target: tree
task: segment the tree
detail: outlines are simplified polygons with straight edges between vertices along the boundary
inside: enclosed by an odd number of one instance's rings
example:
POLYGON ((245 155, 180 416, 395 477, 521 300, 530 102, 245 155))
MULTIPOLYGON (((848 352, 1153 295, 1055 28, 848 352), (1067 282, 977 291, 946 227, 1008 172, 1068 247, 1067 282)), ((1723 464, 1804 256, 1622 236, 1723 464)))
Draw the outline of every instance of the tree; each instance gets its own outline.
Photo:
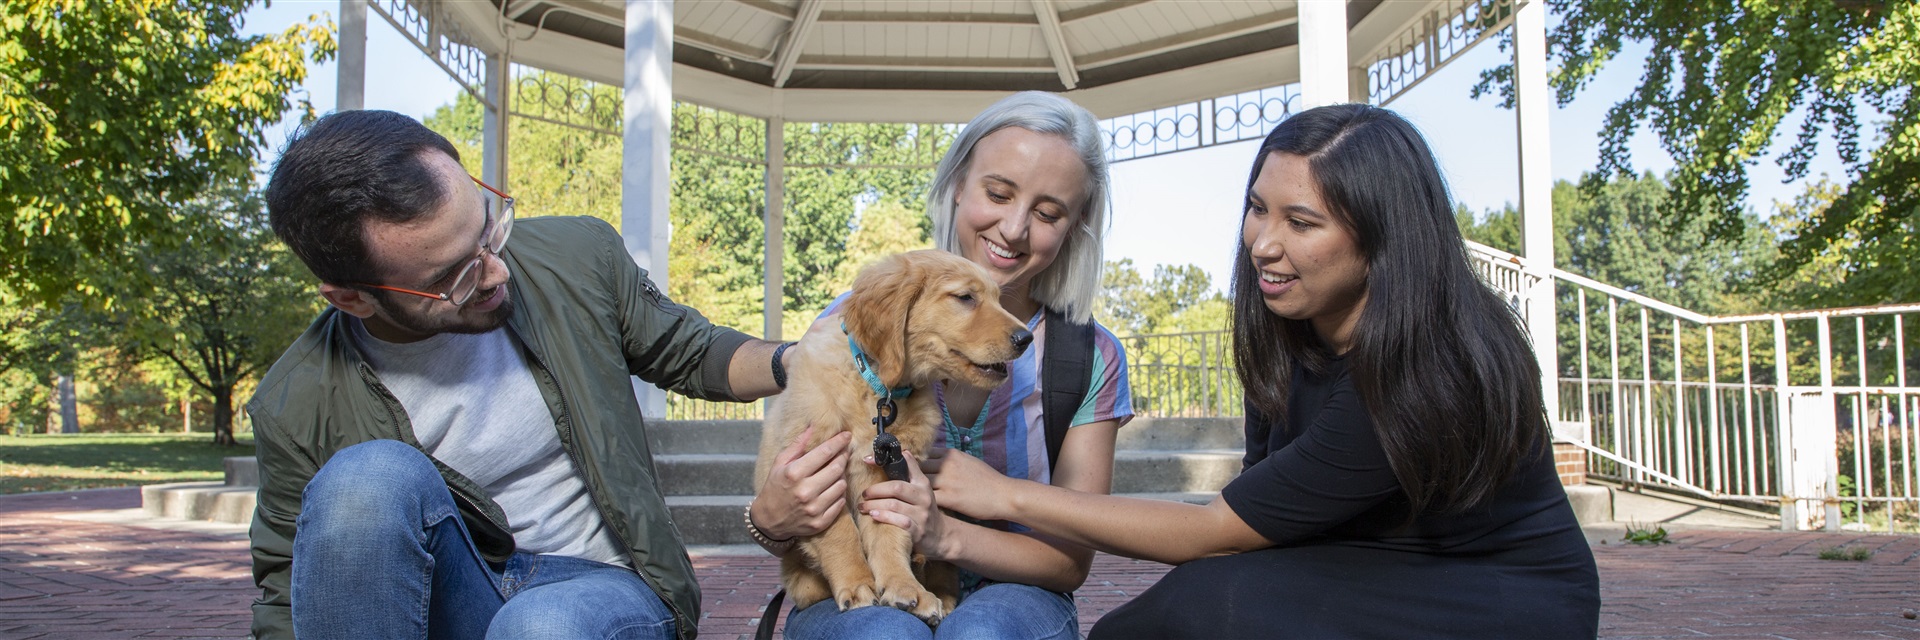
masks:
POLYGON ((133 252, 147 268, 143 276, 152 286, 141 307, 128 315, 134 329, 129 332, 143 348, 173 364, 179 373, 213 397, 215 444, 234 445, 232 425, 234 388, 272 364, 319 310, 310 275, 271 233, 263 200, 244 183, 230 183, 186 204, 184 242, 171 247, 155 244, 140 244, 133 252))
POLYGON ((290 96, 305 77, 307 61, 324 61, 335 50, 330 24, 319 18, 276 35, 240 36, 241 19, 253 0, 12 0, 0 4, 0 209, 9 212, 8 224, 0 225, 0 279, 20 294, 48 303, 73 290, 109 304, 114 297, 83 277, 85 264, 101 263, 125 270, 136 267, 120 249, 127 237, 162 244, 179 239, 176 204, 194 197, 218 179, 249 174, 267 128, 295 103, 290 96))
MULTIPOLYGON (((1848 173, 1831 202, 1791 227, 1777 264, 1761 276, 1778 283, 1822 255, 1847 247, 1872 257, 1845 262, 1847 291, 1828 298, 1848 305, 1920 300, 1920 247, 1910 240, 1920 208, 1920 94, 1911 89, 1920 83, 1920 4, 1909 0, 1744 0, 1706 4, 1648 0, 1548 1, 1562 21, 1549 35, 1549 52, 1559 69, 1550 78, 1560 104, 1570 102, 1631 40, 1650 44, 1640 85, 1611 109, 1602 131, 1600 164, 1584 185, 1593 194, 1610 178, 1633 175, 1627 142, 1643 123, 1651 127, 1678 165, 1668 185, 1667 226, 1677 228, 1693 217, 1706 217, 1709 236, 1725 240, 1740 240, 1752 219, 1744 214, 1749 169, 1771 148, 1784 120, 1798 111, 1806 115, 1793 143, 1776 158, 1790 180, 1804 180, 1823 136, 1831 136, 1848 173), (1878 128, 1878 148, 1863 143, 1861 120, 1867 106, 1885 116, 1878 128)), ((1497 91, 1512 104, 1512 67, 1509 63, 1483 73, 1474 95, 1497 91)))
POLYGON ((1214 331, 1228 328, 1230 305, 1224 295, 1214 290, 1209 275, 1197 265, 1156 266, 1152 278, 1142 278, 1129 257, 1116 261, 1109 261, 1104 265, 1102 294, 1096 305, 1096 318, 1119 336, 1188 331, 1214 331))

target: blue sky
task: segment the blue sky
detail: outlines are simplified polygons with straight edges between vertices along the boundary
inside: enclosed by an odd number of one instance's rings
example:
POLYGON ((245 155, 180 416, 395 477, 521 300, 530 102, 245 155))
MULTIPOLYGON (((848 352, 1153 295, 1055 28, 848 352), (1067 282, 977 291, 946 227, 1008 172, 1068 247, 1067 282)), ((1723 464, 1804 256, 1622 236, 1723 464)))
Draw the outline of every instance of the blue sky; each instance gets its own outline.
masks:
MULTIPOLYGON (((1108 259, 1129 258, 1149 275, 1154 265, 1196 264, 1210 273, 1217 289, 1227 285, 1245 183, 1257 140, 1114 164, 1112 168, 1113 222, 1106 239, 1108 259)), ((1421 129, 1438 156, 1456 200, 1479 212, 1518 200, 1517 142, 1513 115, 1490 99, 1472 100, 1468 94, 1480 71, 1498 64, 1504 56, 1490 38, 1389 105, 1421 129)), ((370 13, 366 108, 391 110, 421 118, 453 100, 460 88, 380 17, 370 13)), ((1572 102, 1550 115, 1553 177, 1573 181, 1598 163, 1598 135, 1607 109, 1636 86, 1645 49, 1632 46, 1572 102)), ((338 0, 282 0, 248 13, 248 32, 277 32, 312 15, 337 13, 338 0)), ((1764 215, 1772 213, 1774 201, 1790 200, 1801 191, 1801 184, 1782 184, 1783 174, 1770 155, 1751 168, 1749 206, 1764 215)), ((310 65, 306 94, 322 114, 335 108, 335 64, 310 65)), ((1630 144, 1635 169, 1664 171, 1674 166, 1653 135, 1642 130, 1630 144)), ((1828 142, 1813 164, 1812 175, 1845 173, 1828 142)), ((285 123, 269 137, 276 148, 287 130, 285 123)), ((1780 131, 1797 132, 1798 117, 1785 122, 1780 131)))

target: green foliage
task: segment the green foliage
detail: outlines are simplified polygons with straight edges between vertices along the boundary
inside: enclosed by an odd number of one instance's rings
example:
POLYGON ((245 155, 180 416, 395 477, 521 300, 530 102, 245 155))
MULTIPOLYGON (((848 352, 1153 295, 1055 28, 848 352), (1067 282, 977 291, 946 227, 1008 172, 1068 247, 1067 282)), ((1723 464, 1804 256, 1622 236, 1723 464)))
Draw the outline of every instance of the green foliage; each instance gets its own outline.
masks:
MULTIPOLYGON (((1845 274, 1846 287, 1828 297, 1853 305, 1920 300, 1920 242, 1915 242, 1920 204, 1920 95, 1911 89, 1920 82, 1920 4, 1910 0, 1864 0, 1789 2, 1750 0, 1705 4, 1644 0, 1550 1, 1548 6, 1563 19, 1549 36, 1549 50, 1559 70, 1550 79, 1562 105, 1572 100, 1631 40, 1650 44, 1640 85, 1611 109, 1601 133, 1600 164, 1584 185, 1594 193, 1609 179, 1632 175, 1628 141, 1643 124, 1650 127, 1676 161, 1664 220, 1678 230, 1703 217, 1706 237, 1740 241, 1754 221, 1744 212, 1749 168, 1770 150, 1789 114, 1806 114, 1792 144, 1775 158, 1790 180, 1805 180, 1821 139, 1830 136, 1848 174, 1821 207, 1802 210, 1774 268, 1762 273, 1768 282, 1792 280, 1802 267, 1842 250, 1853 256, 1833 265, 1845 274), (1869 141, 1860 121, 1875 112, 1883 116, 1869 141)), ((1511 64, 1484 72, 1475 96, 1498 90, 1511 105, 1511 64)))
POLYGON ((177 206, 219 179, 248 175, 267 129, 295 104, 290 96, 305 78, 307 62, 327 59, 335 48, 330 24, 319 18, 275 35, 240 36, 241 18, 253 0, 212 0, 193 3, 163 0, 19 0, 0 3, 0 209, 10 213, 6 225, 0 225, 0 280, 15 294, 50 305, 70 291, 86 294, 91 303, 111 306, 117 299, 90 276, 94 264, 125 270, 139 266, 120 247, 128 237, 164 245, 181 239, 177 206))
POLYGON ((1872 550, 1862 547, 1855 547, 1844 545, 1822 547, 1818 552, 1818 558, 1823 560, 1861 562, 1871 559, 1874 554, 1872 550))
MULTIPOLYGON (((219 480, 223 474, 222 458, 234 454, 231 450, 208 447, 209 435, 105 435, 81 434, 73 435, 0 436, 0 494, 69 490, 177 482, 219 480)), ((251 447, 251 440, 244 440, 240 444, 251 447)))
POLYGON ((1107 261, 1103 267, 1101 297, 1096 302, 1096 318, 1119 336, 1188 331, 1214 331, 1227 329, 1232 307, 1224 295, 1214 290, 1209 275, 1197 265, 1156 266, 1152 278, 1143 277, 1129 257, 1116 261, 1107 261))
POLYGON ((1663 526, 1657 526, 1651 529, 1647 529, 1643 525, 1629 524, 1627 530, 1623 536, 1622 541, 1632 544, 1641 545, 1653 545, 1668 544, 1672 542, 1663 526))
MULTIPOLYGON (((954 127, 937 125, 838 123, 786 123, 783 296, 786 337, 797 336, 837 294, 845 290, 859 267, 878 254, 928 246, 929 224, 922 210, 935 164, 953 137, 954 127)), ((720 323, 757 333, 762 326, 765 272, 766 121, 685 103, 675 104, 672 161, 668 295, 720 323)), ((509 140, 512 149, 506 189, 517 198, 520 215, 592 215, 620 226, 620 137, 528 117, 511 117, 509 140)), ((543 114, 614 132, 621 123, 593 114, 554 114, 539 96, 564 94, 576 105, 619 104, 620 89, 540 71, 516 82, 516 111, 543 114)), ((464 92, 424 121, 453 142, 470 172, 480 173, 483 106, 464 92)))
MULTIPOLYGON (((1589 190, 1561 180, 1553 188, 1556 267, 1660 301, 1705 314, 1749 313, 1780 306, 1783 299, 1777 292, 1754 284, 1776 257, 1769 232, 1749 212, 1741 238, 1721 239, 1709 233, 1710 219, 1702 216, 1671 218, 1666 180, 1647 174, 1616 179, 1589 190)), ((1638 354, 1641 345, 1640 308, 1630 303, 1618 308, 1619 335, 1609 334, 1607 300, 1591 293, 1586 299, 1588 359, 1591 375, 1610 375, 1613 339, 1619 341, 1620 354, 1638 354)), ((1465 238, 1520 255, 1523 226, 1520 213, 1511 206, 1475 217, 1463 209, 1455 212, 1465 238)), ((1562 376, 1581 376, 1579 298, 1575 287, 1561 286, 1559 304, 1559 359, 1562 376)), ((1672 379, 1673 361, 1659 357, 1646 364, 1639 357, 1623 357, 1619 364, 1624 378, 1672 379)), ((1696 372, 1706 367, 1705 335, 1698 330, 1682 334, 1683 365, 1696 372)), ((1737 343, 1717 340, 1722 379, 1740 379, 1737 343)), ((1666 316, 1649 317, 1648 340, 1659 346, 1674 341, 1666 316)), ((1759 353, 1751 363, 1757 382, 1773 377, 1771 354, 1759 353)))
MULTIPOLYGON (((874 123, 785 123, 787 176, 784 227, 786 246, 783 278, 786 312, 812 317, 844 289, 835 284, 850 256, 848 244, 857 225, 857 212, 864 206, 890 204, 923 214, 934 166, 951 143, 957 130, 953 126, 874 123)), ((855 270, 864 262, 854 261, 855 270)))
POLYGON ((309 273, 271 233, 263 199, 243 183, 229 183, 181 206, 182 242, 174 246, 139 242, 129 252, 147 267, 143 279, 150 288, 126 317, 130 326, 128 334, 140 348, 173 364, 177 373, 213 398, 213 426, 218 444, 232 444, 233 401, 236 387, 266 369, 297 336, 320 309, 309 273))

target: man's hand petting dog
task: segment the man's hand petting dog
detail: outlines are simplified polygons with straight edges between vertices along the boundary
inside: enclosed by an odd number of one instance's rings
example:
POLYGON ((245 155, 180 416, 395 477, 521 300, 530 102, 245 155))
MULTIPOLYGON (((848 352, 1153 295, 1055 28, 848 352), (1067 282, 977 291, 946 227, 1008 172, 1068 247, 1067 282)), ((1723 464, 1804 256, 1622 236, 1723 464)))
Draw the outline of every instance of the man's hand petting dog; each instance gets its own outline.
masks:
MULTIPOLYGON (((950 556, 942 546, 945 518, 934 502, 933 481, 923 472, 921 462, 909 451, 903 451, 911 477, 906 481, 891 481, 874 484, 863 493, 859 510, 876 521, 900 527, 909 532, 916 552, 935 560, 943 560, 950 556)), ((869 455, 863 461, 870 466, 876 463, 869 455)))
POLYGON ((759 497, 753 504, 753 521, 763 534, 778 540, 814 535, 824 531, 842 515, 846 504, 846 470, 850 457, 851 432, 841 432, 807 451, 813 429, 810 425, 803 434, 778 454, 759 497))

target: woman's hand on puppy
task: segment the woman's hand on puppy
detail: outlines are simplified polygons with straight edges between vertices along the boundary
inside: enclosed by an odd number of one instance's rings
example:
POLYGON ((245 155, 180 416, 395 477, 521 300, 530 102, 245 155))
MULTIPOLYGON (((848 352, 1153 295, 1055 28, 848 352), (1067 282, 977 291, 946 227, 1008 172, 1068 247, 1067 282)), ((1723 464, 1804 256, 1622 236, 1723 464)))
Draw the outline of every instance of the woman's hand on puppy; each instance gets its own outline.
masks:
POLYGON ((1011 479, 981 460, 964 452, 947 449, 935 453, 921 466, 931 475, 934 498, 943 508, 983 520, 1002 520, 1011 519, 1008 509, 1011 479))
MULTIPOLYGON (((859 510, 876 521, 900 527, 908 531, 914 542, 914 550, 937 560, 949 558, 943 545, 946 519, 934 502, 932 482, 922 470, 921 463, 911 451, 903 451, 909 471, 909 480, 880 482, 871 486, 862 494, 859 510)), ((868 464, 874 464, 874 459, 870 456, 863 460, 868 464)))
POLYGON ((852 434, 842 431, 810 450, 805 449, 814 428, 810 425, 795 441, 777 455, 765 483, 753 501, 751 515, 754 525, 766 536, 778 540, 817 534, 827 529, 845 509, 846 469, 850 457, 849 446, 852 434))

